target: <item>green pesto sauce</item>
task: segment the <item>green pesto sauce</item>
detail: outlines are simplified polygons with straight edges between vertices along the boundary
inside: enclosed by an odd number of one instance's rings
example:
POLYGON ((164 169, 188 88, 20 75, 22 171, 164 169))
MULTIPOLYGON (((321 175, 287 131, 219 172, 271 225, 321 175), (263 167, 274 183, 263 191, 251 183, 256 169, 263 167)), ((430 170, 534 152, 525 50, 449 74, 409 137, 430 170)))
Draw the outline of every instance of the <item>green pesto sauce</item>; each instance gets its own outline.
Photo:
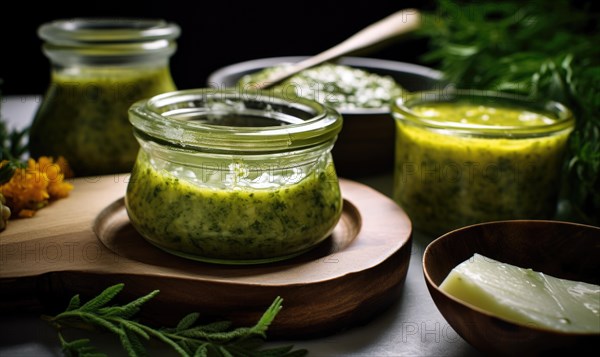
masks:
POLYGON ((410 109, 418 116, 439 123, 458 123, 467 125, 513 127, 526 127, 541 126, 554 123, 556 121, 542 114, 516 108, 500 108, 478 105, 455 103, 434 103, 436 104, 420 105, 410 109))
POLYGON ((51 84, 37 113, 31 128, 29 145, 31 156, 36 157, 43 155, 56 156, 64 156, 77 176, 97 175, 131 171, 139 147, 133 135, 131 125, 128 120, 128 110, 131 104, 138 100, 146 98, 165 92, 175 90, 168 68, 152 69, 130 69, 108 68, 87 70, 75 73, 53 73, 51 84))
MULTIPOLYGON (((397 120, 396 163, 395 169, 394 198, 407 212, 416 228, 429 234, 436 235, 467 225, 488 221, 510 219, 550 219, 555 213, 561 168, 566 144, 570 129, 555 134, 533 138, 489 138, 467 137, 437 132, 412 125, 397 120)), ((466 124, 511 126, 516 125, 528 126, 554 122, 551 118, 542 115, 509 108, 494 108, 469 105, 453 105, 415 106, 412 111, 440 122, 461 122, 466 124)))
POLYGON ((277 187, 259 189, 248 187, 216 188, 191 182, 174 176, 166 171, 156 169, 142 150, 134 167, 126 195, 127 210, 133 226, 150 242, 168 251, 201 260, 228 262, 250 262, 275 260, 305 251, 324 239, 331 233, 341 215, 342 203, 338 179, 324 172, 311 173, 298 182, 277 187))
MULTIPOLYGON (((382 76, 359 69, 337 64, 326 63, 303 71, 274 86, 273 89, 288 96, 297 96, 317 101, 338 109, 375 108, 388 108, 390 100, 403 94, 403 89, 389 76, 382 76)), ((258 83, 266 81, 274 74, 283 70, 286 66, 276 66, 242 77, 238 85, 251 87, 253 83, 258 83)))

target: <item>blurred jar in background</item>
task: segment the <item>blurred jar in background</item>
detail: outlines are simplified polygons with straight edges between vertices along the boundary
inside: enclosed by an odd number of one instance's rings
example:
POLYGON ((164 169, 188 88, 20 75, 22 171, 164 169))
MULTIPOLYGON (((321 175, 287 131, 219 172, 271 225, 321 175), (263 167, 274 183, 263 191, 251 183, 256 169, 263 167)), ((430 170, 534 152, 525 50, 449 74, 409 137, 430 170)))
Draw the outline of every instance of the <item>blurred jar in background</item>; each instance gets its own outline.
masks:
POLYGON ((59 20, 44 24, 38 30, 39 36, 44 40, 43 51, 50 60, 52 67, 50 84, 31 127, 29 142, 31 157, 64 155, 76 176, 97 175, 130 171, 135 160, 139 146, 134 138, 128 118, 128 109, 131 104, 139 100, 176 89, 169 68, 169 60, 176 50, 175 40, 181 32, 177 25, 160 20, 140 19, 83 19, 59 20))

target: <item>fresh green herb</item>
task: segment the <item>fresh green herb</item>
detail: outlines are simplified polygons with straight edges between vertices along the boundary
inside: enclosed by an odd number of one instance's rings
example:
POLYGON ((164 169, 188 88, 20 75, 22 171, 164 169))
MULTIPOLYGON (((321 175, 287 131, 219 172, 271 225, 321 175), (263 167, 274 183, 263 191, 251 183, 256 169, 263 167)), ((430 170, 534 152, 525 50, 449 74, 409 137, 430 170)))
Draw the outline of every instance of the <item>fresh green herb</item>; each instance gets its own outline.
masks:
MULTIPOLYGON (((0 168, 0 184, 6 183, 11 179, 16 169, 20 167, 25 167, 25 164, 22 160, 22 156, 27 152, 28 148, 26 143, 24 143, 28 134, 29 128, 27 128, 20 130, 13 129, 9 131, 3 118, 0 115, 0 162, 7 160, 8 162, 0 168)), ((2 102, 0 93, 0 107, 2 102)), ((0 85, 3 83, 0 79, 0 85)))
POLYGON ((571 208, 565 218, 592 224, 600 224, 600 45, 600 13, 592 5, 592 1, 542 0, 496 2, 489 0, 475 3, 457 0, 438 0, 436 11, 425 14, 420 34, 429 38, 431 50, 423 57, 425 61, 439 64, 448 82, 460 88, 490 89, 527 95, 533 98, 551 99, 565 104, 573 111, 577 121, 576 128, 571 136, 568 156, 565 165, 565 182, 563 194, 571 208))
MULTIPOLYGON (((27 150, 27 146, 22 144, 23 138, 27 135, 28 129, 20 131, 15 130, 9 131, 4 120, 0 114, 0 185, 1 185, 11 180, 17 168, 26 166, 20 158, 27 150)), ((0 193, 0 232, 6 229, 10 217, 12 212, 8 206, 2 191, 0 193)), ((0 90, 0 113, 1 115, 2 94, 0 90)), ((0 78, 0 87, 3 81, 0 78)))
POLYGON ((192 313, 182 318, 176 327, 155 329, 133 319, 143 305, 158 294, 158 289, 122 306, 107 306, 123 288, 125 284, 118 284, 108 288, 85 304, 81 304, 79 295, 75 295, 64 312, 52 317, 43 317, 59 330, 59 339, 63 350, 67 356, 94 357, 106 355, 96 351, 88 339, 80 339, 72 341, 65 340, 61 332, 64 327, 99 328, 110 332, 118 336, 123 347, 128 356, 146 356, 146 351, 142 342, 153 338, 167 345, 180 356, 272 356, 300 357, 307 354, 307 350, 292 350, 294 346, 288 346, 265 349, 261 349, 266 337, 266 331, 282 307, 282 299, 277 297, 255 325, 251 327, 241 327, 232 329, 230 321, 219 321, 201 325, 197 323, 200 317, 199 313, 192 313))
POLYGON ((10 131, 6 128, 6 124, 0 117, 0 161, 7 160, 7 163, 0 168, 0 184, 8 182, 12 177, 17 168, 23 168, 26 166, 25 162, 21 160, 22 155, 27 151, 27 146, 22 143, 28 132, 28 128, 20 131, 14 129, 10 131))
POLYGON ((22 130, 13 129, 9 131, 4 120, 0 120, 0 132, 1 158, 4 160, 8 160, 16 162, 22 162, 21 159, 23 155, 27 152, 27 146, 24 142, 29 129, 28 127, 22 130))

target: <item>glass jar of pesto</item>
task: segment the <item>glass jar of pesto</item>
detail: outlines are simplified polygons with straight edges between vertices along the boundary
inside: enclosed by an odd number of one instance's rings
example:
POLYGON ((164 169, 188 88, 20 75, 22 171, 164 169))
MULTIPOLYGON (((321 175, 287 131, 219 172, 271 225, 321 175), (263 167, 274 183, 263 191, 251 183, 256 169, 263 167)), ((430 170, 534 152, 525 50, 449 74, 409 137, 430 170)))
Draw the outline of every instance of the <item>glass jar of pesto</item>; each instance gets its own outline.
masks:
POLYGON ((141 146, 125 196, 126 207, 131 223, 146 240, 168 252, 199 261, 233 264, 248 264, 275 261, 301 254, 329 236, 341 216, 342 202, 339 184, 330 152, 342 124, 341 116, 334 110, 311 100, 299 98, 292 99, 263 92, 240 92, 232 90, 194 89, 162 94, 134 104, 129 111, 135 135, 141 146))
POLYGON ((83 19, 59 20, 44 24, 38 30, 39 36, 44 40, 43 51, 50 60, 52 67, 50 84, 31 127, 29 143, 31 156, 36 157, 43 155, 65 156, 76 176, 105 174, 130 171, 139 147, 133 136, 127 113, 129 107, 136 101, 176 89, 169 70, 169 59, 176 49, 175 40, 181 32, 177 25, 160 20, 142 19, 83 19))
POLYGON ((574 126, 574 119, 570 110, 557 102, 534 102, 522 97, 494 92, 467 90, 452 90, 448 91, 414 93, 395 100, 392 110, 397 126, 393 197, 408 213, 416 229, 431 235, 438 235, 463 226, 488 221, 516 219, 550 219, 555 214, 567 139, 574 126))

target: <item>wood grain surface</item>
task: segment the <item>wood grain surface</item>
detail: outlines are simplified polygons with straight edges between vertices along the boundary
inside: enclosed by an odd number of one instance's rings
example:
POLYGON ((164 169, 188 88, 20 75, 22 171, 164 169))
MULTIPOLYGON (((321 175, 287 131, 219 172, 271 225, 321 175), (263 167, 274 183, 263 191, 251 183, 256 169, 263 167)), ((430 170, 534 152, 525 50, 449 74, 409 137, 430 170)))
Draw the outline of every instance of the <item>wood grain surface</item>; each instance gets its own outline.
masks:
POLYGON ((197 311, 208 317, 220 317, 230 319, 239 324, 253 323, 277 295, 284 299, 284 307, 270 330, 270 336, 289 338, 325 335, 369 320, 398 298, 407 273, 411 249, 411 224, 405 213, 390 199, 367 186, 348 180, 340 179, 344 201, 342 217, 331 236, 310 252, 286 261, 252 266, 229 266, 196 262, 168 254, 149 244, 130 225, 122 200, 127 184, 128 175, 74 179, 75 188, 69 197, 55 202, 38 212, 34 218, 9 221, 8 230, 0 234, 0 308, 3 312, 18 311, 37 305, 45 309, 63 309, 71 295, 78 293, 87 298, 116 283, 125 283, 125 288, 118 298, 124 302, 157 289, 162 292, 143 309, 143 317, 159 324, 171 324, 188 312, 197 311))

